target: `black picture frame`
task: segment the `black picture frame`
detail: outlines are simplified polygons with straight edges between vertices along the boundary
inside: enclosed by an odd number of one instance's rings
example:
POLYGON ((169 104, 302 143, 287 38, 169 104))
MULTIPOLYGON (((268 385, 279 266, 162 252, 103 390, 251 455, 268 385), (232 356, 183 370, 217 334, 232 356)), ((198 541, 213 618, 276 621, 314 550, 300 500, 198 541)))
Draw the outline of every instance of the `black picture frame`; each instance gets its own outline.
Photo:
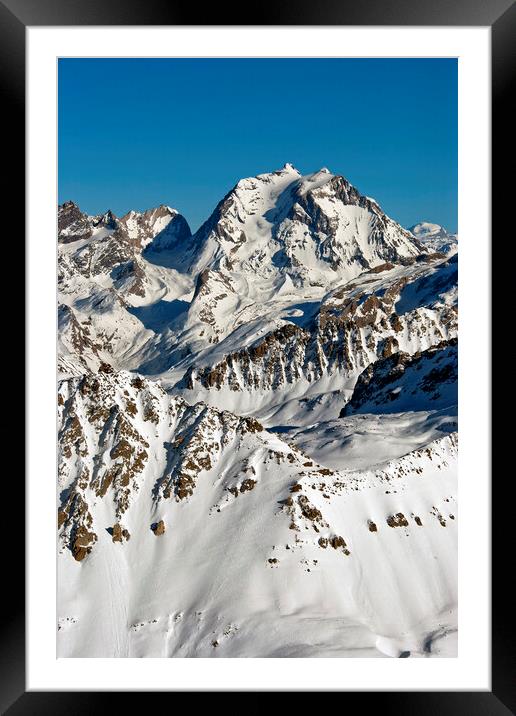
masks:
MULTIPOLYGON (((514 121, 510 111, 510 94, 516 51, 516 9, 513 0, 343 0, 299 0, 237 9, 213 4, 201 9, 193 4, 159 0, 0 0, 0 87, 4 102, 4 159, 7 146, 13 150, 4 198, 10 212, 16 216, 16 233, 9 240, 19 262, 22 255, 22 222, 25 215, 25 31, 28 26, 131 25, 273 25, 490 26, 492 34, 492 235, 503 240, 508 212, 512 211, 513 180, 505 178, 504 169, 508 166, 514 121)), ((515 674, 514 598, 510 588, 513 559, 507 550, 513 528, 511 515, 506 519, 508 495, 513 477, 507 472, 506 479, 492 485, 492 692, 366 692, 341 694, 348 709, 351 700, 360 699, 360 709, 424 716, 453 714, 503 716, 516 711, 515 674)), ((25 692, 25 609, 23 552, 24 529, 22 471, 16 468, 16 480, 12 469, 4 503, 8 525, 4 532, 3 561, 4 565, 3 618, 0 628, 0 709, 11 716, 26 714, 94 714, 119 706, 122 694, 86 692, 25 692)), ((131 707, 148 707, 148 695, 130 692, 131 707)), ((492 437, 492 455, 499 453, 504 439, 502 426, 492 437)), ((492 312, 492 330, 494 336, 503 319, 499 312, 492 312)), ((501 290, 493 282, 492 297, 495 306, 501 290)), ((18 393, 17 402, 23 404, 18 393)))

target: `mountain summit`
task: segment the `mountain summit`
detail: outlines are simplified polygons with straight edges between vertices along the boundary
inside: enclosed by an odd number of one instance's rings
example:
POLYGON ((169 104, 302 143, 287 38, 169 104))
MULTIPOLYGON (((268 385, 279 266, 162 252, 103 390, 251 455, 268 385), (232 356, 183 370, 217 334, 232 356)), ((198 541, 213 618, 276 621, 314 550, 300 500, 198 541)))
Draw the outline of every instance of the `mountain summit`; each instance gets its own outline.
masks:
POLYGON ((419 222, 408 230, 429 250, 447 253, 454 253, 457 249, 457 235, 449 232, 441 225, 429 222, 419 222))
POLYGON ((413 235, 387 216, 375 201, 363 195, 344 178, 324 168, 304 177, 289 163, 280 170, 240 180, 218 205, 210 217, 195 234, 185 258, 185 265, 189 271, 198 272, 208 267, 218 270, 233 271, 273 283, 276 288, 288 277, 296 286, 313 285, 331 285, 338 278, 351 278, 386 261, 402 262, 427 251, 413 235))

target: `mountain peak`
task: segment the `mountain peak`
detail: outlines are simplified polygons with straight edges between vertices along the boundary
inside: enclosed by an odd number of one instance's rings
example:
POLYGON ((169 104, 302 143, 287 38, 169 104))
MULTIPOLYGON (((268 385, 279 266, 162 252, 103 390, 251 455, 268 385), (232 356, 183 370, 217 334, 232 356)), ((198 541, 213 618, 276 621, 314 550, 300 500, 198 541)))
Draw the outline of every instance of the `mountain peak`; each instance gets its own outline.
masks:
POLYGON ((366 198, 342 176, 332 174, 326 166, 311 174, 303 175, 288 162, 281 170, 240 180, 196 233, 187 259, 189 270, 198 272, 206 268, 226 269, 250 274, 251 283, 259 274, 262 281, 285 283, 287 275, 296 285, 329 285, 339 278, 353 278, 368 269, 386 262, 402 262, 427 252, 412 235, 387 216, 376 203, 366 198))
POLYGON ((110 230, 115 230, 118 225, 118 219, 114 213, 109 209, 106 212, 99 216, 95 217, 92 223, 94 227, 103 227, 110 230))
POLYGON ((75 202, 71 200, 68 200, 57 206, 59 211, 70 209, 73 208, 79 209, 79 206, 75 202))
POLYGON ((447 253, 448 254, 456 251, 457 245, 457 235, 449 232, 441 225, 426 221, 422 221, 410 227, 409 230, 422 244, 430 250, 447 253))
POLYGON ((426 221, 422 221, 410 227, 409 230, 412 233, 418 238, 422 238, 434 236, 438 234, 448 234, 447 230, 442 226, 438 224, 426 221))

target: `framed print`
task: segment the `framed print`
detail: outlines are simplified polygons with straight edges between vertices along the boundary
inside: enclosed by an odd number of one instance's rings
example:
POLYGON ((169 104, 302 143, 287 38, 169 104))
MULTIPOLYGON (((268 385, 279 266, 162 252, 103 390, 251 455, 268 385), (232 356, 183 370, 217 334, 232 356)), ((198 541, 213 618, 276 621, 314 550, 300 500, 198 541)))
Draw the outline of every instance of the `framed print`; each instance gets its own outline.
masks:
MULTIPOLYGON (((513 706, 511 618, 501 583, 508 527, 491 474, 491 236, 508 203, 507 183, 490 192, 509 141, 505 104, 513 52, 514 9, 509 2, 384 8, 380 3, 273 10, 270 15, 226 24, 208 13, 200 25, 175 6, 13 2, 2 3, 2 71, 13 136, 26 148, 26 206, 21 208, 21 181, 13 183, 17 235, 25 215, 27 284, 27 466, 25 518, 21 518, 18 486, 11 533, 26 537, 26 601, 17 593, 3 637, 4 707, 10 713, 100 710, 101 692, 178 691, 345 691, 375 703, 380 697, 401 713, 507 713, 513 706)), ((9 166, 23 174, 19 158, 9 166)))

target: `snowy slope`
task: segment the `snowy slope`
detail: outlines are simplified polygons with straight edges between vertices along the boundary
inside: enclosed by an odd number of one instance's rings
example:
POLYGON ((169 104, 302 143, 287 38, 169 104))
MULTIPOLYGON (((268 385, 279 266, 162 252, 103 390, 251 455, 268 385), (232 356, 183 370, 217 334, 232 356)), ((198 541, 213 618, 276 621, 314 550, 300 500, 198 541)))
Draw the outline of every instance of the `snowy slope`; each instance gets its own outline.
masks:
POLYGON ((62 451, 60 465, 59 656, 397 656, 408 650, 413 657, 453 653, 456 591, 456 525, 455 436, 449 435, 405 456, 362 471, 337 471, 321 466, 253 421, 169 397, 156 385, 126 373, 98 375, 64 382, 59 392, 62 451))

